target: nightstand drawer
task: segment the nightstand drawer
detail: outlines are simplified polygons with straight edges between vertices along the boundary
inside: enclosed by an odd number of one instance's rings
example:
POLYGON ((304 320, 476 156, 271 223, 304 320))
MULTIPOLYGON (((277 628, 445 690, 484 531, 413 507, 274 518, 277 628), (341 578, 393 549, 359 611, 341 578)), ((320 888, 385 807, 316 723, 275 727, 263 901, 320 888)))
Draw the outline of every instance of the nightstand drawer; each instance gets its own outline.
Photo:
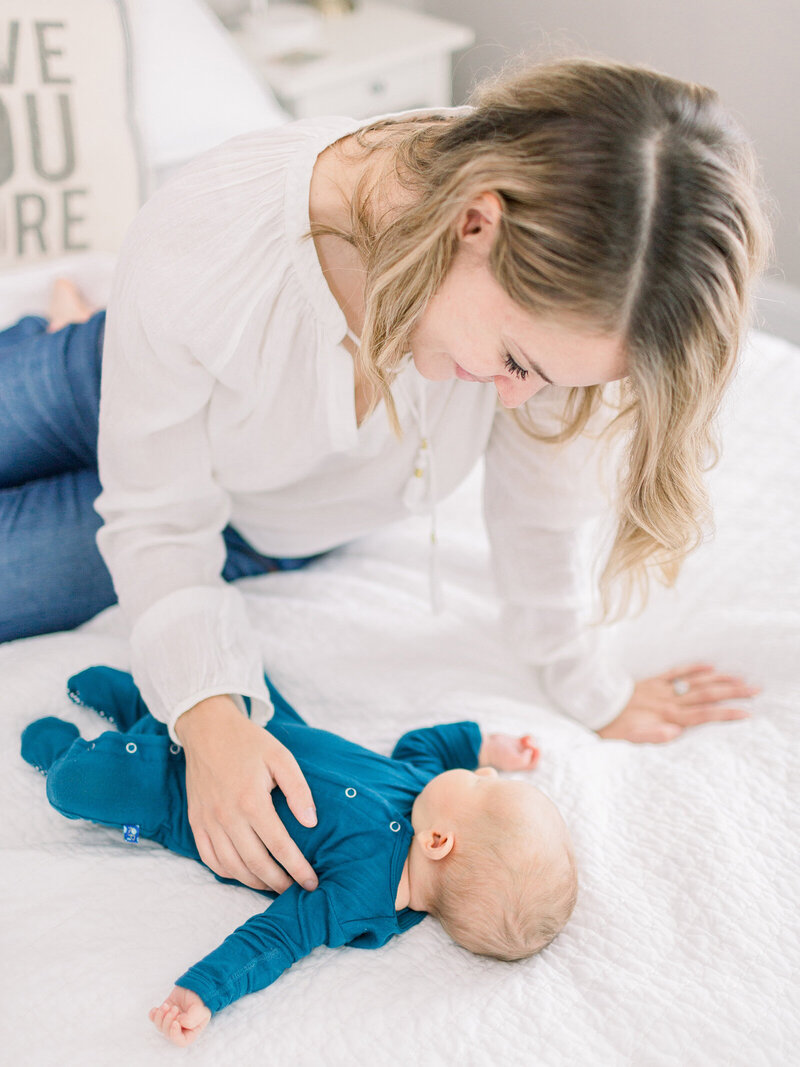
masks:
POLYGON ((281 101, 296 118, 312 117, 323 114, 344 115, 360 118, 393 111, 422 107, 446 106, 450 101, 449 58, 434 56, 418 61, 391 68, 306 92, 295 98, 280 96, 281 101))

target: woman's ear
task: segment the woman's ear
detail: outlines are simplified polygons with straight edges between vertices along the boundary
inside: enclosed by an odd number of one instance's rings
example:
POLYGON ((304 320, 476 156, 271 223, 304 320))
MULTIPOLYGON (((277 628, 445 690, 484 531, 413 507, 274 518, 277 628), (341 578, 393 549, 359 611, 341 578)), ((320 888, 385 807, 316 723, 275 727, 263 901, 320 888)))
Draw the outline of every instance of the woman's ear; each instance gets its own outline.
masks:
POLYGON ((454 831, 450 829, 430 829, 419 832, 416 836, 426 858, 433 860, 440 860, 449 854, 454 844, 454 831))
POLYGON ((497 194, 487 191, 476 196, 460 214, 457 220, 457 235, 460 241, 487 255, 495 239, 502 215, 502 206, 497 194))

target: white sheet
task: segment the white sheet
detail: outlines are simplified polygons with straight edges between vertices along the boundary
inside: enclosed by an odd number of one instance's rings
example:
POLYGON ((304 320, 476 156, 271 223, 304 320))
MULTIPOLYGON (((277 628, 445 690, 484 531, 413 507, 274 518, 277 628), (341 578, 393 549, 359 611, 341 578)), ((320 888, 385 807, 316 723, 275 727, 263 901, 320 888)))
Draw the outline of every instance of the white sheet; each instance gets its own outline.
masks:
MULTIPOLYGON (((448 610, 436 619, 427 602, 427 522, 414 520, 335 553, 308 571, 248 580, 248 597, 275 681, 308 719, 384 751, 410 726, 474 716, 486 728, 535 731, 545 754, 533 779, 557 801, 572 829, 581 871, 580 901, 569 927, 539 958, 512 965, 472 957, 452 944, 432 918, 378 952, 320 949, 267 989, 219 1013, 190 1053, 193 1065, 492 1064, 773 1067, 794 1062, 800 1037, 796 977, 800 959, 795 915, 799 876, 796 804, 800 638, 800 424, 800 351, 787 343, 754 332, 726 407, 724 458, 711 476, 718 534, 688 561, 676 591, 656 593, 645 615, 610 632, 609 648, 641 676, 687 661, 705 659, 765 686, 748 721, 695 728, 667 746, 606 742, 536 702, 528 679, 506 649, 498 631, 479 507, 479 471, 441 511, 441 550, 448 610)), ((100 732, 100 721, 66 701, 66 676, 95 662, 127 666, 124 626, 115 608, 73 633, 38 638, 0 647, 1 800, 0 853, 0 1001, 2 1062, 16 1065, 175 1064, 181 1056, 150 1025, 146 1011, 171 989, 173 979, 264 903, 252 891, 220 885, 198 865, 151 845, 128 846, 116 832, 65 820, 46 805, 43 780, 19 758, 19 731, 34 717, 56 713, 77 722, 87 737, 100 732)))

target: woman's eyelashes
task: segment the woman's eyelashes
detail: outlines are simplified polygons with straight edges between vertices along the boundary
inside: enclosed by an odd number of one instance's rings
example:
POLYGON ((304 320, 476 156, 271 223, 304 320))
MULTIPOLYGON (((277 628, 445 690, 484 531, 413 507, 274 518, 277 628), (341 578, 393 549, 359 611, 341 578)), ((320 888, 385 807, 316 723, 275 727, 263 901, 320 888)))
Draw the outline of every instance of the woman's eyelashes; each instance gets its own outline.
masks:
POLYGON ((528 377, 529 371, 518 364, 511 355, 510 353, 506 353, 505 358, 505 365, 508 371, 520 380, 524 380, 528 377))

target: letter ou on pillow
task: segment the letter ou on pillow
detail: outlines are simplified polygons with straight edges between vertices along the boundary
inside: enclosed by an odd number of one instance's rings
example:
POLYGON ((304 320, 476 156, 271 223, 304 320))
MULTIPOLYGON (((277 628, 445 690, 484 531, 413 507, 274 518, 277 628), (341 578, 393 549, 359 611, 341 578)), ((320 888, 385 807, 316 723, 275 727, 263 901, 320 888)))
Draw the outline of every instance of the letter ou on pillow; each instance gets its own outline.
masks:
POLYGON ((144 193, 143 171, 133 118, 132 72, 126 9, 121 0, 4 0, 0 29, 0 270, 8 270, 78 251, 117 252, 126 229, 139 207, 144 193))

